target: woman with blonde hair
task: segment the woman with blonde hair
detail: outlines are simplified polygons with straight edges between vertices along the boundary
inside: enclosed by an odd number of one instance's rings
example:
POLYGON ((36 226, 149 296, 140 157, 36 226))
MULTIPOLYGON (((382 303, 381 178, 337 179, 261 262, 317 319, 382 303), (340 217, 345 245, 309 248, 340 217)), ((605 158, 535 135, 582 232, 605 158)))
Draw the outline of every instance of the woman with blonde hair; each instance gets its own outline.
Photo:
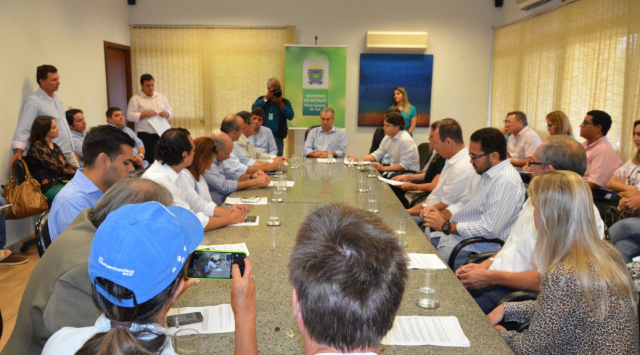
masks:
POLYGON ((568 116, 564 112, 560 111, 553 111, 546 116, 547 126, 547 130, 550 135, 567 135, 573 138, 572 126, 568 116))
POLYGON ((402 87, 396 87, 393 91, 393 95, 392 108, 394 107, 399 109, 401 114, 405 120, 405 125, 404 129, 408 131, 411 135, 416 127, 417 119, 417 112, 415 106, 411 105, 408 98, 407 91, 402 87))
POLYGON ((591 191, 582 177, 572 172, 557 170, 535 178, 531 181, 529 192, 534 208, 534 220, 538 235, 534 260, 543 276, 541 288, 537 301, 505 303, 490 313, 489 318, 516 354, 640 354, 637 308, 637 295, 634 291, 631 279, 617 251, 609 244, 598 237, 591 191), (503 320, 510 322, 522 322, 531 321, 530 327, 522 333, 504 330, 498 323, 503 320))

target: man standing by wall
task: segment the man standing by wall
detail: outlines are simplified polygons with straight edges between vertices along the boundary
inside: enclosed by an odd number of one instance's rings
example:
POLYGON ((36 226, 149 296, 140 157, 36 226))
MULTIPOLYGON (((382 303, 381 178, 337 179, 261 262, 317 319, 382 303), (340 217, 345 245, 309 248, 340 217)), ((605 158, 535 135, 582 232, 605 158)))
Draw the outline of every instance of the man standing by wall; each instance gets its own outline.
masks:
POLYGON ((278 150, 277 155, 283 156, 284 139, 288 135, 287 120, 294 119, 294 113, 290 101, 284 98, 281 84, 277 78, 270 78, 267 83, 268 91, 266 95, 258 98, 252 106, 252 110, 259 107, 263 108, 265 115, 264 125, 271 130, 274 136, 278 150))
POLYGON ((146 160, 151 164, 155 161, 154 151, 155 145, 160 136, 164 131, 158 132, 150 122, 151 119, 158 120, 159 118, 168 120, 174 115, 166 97, 154 91, 155 79, 149 74, 143 74, 140 79, 141 91, 132 97, 129 102, 127 113, 127 121, 135 123, 136 132, 143 143, 146 150, 146 160))
POLYGON ((50 116, 54 118, 59 129, 59 136, 53 140, 61 149, 64 154, 65 158, 73 167, 78 168, 79 164, 73 153, 74 149, 73 143, 71 139, 71 134, 62 103, 55 93, 58 89, 60 85, 60 81, 57 68, 51 65, 42 65, 37 68, 36 79, 40 87, 37 91, 26 98, 24 102, 22 111, 12 145, 15 152, 10 162, 11 167, 15 160, 22 159, 24 153, 27 149, 32 123, 37 116, 50 116))

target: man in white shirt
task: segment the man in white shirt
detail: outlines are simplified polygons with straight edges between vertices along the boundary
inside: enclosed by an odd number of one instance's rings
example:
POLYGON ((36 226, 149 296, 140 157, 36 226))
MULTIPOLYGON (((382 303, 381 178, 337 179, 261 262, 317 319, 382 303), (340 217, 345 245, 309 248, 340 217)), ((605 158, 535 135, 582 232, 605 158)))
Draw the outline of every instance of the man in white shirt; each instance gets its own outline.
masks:
POLYGON ((64 154, 66 161, 70 163, 74 168, 80 167, 74 154, 74 146, 63 106, 59 98, 55 93, 59 89, 60 81, 57 68, 51 65, 42 65, 37 68, 36 78, 39 88, 36 92, 28 96, 24 101, 22 110, 12 144, 12 148, 16 151, 10 161, 12 167, 15 160, 22 159, 24 153, 27 149, 32 124, 36 117, 42 115, 49 116, 54 118, 59 129, 59 136, 52 141, 59 146, 64 154))
MULTIPOLYGON (((456 275, 469 290, 471 294, 486 314, 492 311, 503 296, 515 290, 528 290, 537 292, 540 290, 541 276, 533 258, 537 237, 534 221, 534 208, 529 198, 522 208, 516 221, 507 238, 505 245, 491 258, 479 264, 471 264, 463 265, 456 271, 456 275)), ((583 175, 587 166, 587 160, 585 152, 581 144, 566 136, 552 136, 537 149, 529 163, 534 176, 538 176, 554 170, 568 170, 583 175)), ((594 211, 600 235, 604 238, 604 225, 594 205, 594 211)))
POLYGON ((326 107, 320 111, 321 127, 316 127, 310 131, 305 142, 304 151, 304 155, 311 158, 327 158, 330 152, 334 157, 343 158, 347 150, 347 136, 344 130, 334 127, 335 111, 330 107, 326 107))
POLYGON ((173 204, 190 210, 198 217, 205 231, 211 230, 231 224, 244 222, 248 210, 247 206, 237 205, 229 209, 218 206, 213 202, 203 200, 198 193, 180 179, 179 173, 185 168, 191 165, 193 158, 194 142, 188 130, 181 128, 172 128, 164 132, 157 143, 157 159, 145 172, 142 177, 156 182, 168 189, 173 198, 173 204))
POLYGON ((279 164, 283 164, 284 160, 282 157, 275 157, 271 163, 261 162, 257 162, 253 159, 250 158, 242 152, 237 142, 242 135, 245 125, 243 118, 237 115, 234 114, 228 115, 222 120, 220 131, 227 134, 231 138, 234 143, 232 152, 229 158, 222 163, 231 171, 243 174, 252 174, 261 170, 265 172, 276 171, 279 164))
POLYGON ((65 114, 71 133, 71 137, 74 147, 74 152, 77 158, 80 169, 84 167, 84 162, 82 150, 83 143, 85 138, 86 124, 82 109, 70 109, 65 112, 65 114))
POLYGON ((156 143, 163 131, 157 132, 155 127, 168 126, 168 122, 162 122, 159 120, 170 120, 173 114, 172 110, 166 97, 160 93, 155 92, 155 79, 149 74, 143 74, 140 79, 141 91, 131 97, 127 111, 127 121, 135 123, 135 128, 139 138, 141 139, 146 149, 146 153, 145 157, 149 164, 153 163, 155 159, 155 153, 154 148, 156 143), (153 125, 150 122, 151 119, 158 122, 153 125))
MULTIPOLYGON (((427 207, 425 215, 425 226, 431 228, 431 241, 445 260, 449 260, 454 247, 463 240, 475 237, 482 237, 488 239, 496 238, 505 240, 515 221, 524 201, 525 190, 519 174, 510 163, 506 155, 506 140, 500 131, 494 128, 484 128, 472 133, 469 154, 473 166, 477 174, 469 184, 464 196, 461 201, 440 211, 433 206, 427 207)), ((498 250, 498 245, 483 243, 468 245, 458 253, 453 264, 454 271, 467 260, 472 253, 480 253, 498 250)))
POLYGON ((255 127, 255 134, 250 137, 248 137, 250 142, 260 151, 277 157, 278 150, 275 139, 272 132, 269 128, 263 126, 265 112, 261 107, 257 107, 251 111, 251 122, 255 127))
POLYGON ((339 204, 331 204, 318 207, 307 216, 300 228, 289 262, 289 280, 293 286, 293 312, 304 343, 304 353, 308 355, 317 354, 362 354, 373 355, 378 353, 381 340, 391 328, 400 305, 408 277, 408 259, 391 231, 377 215, 339 204), (310 258, 309 255, 323 256, 310 258))
POLYGON ((419 155, 414 141, 410 134, 404 130, 405 124, 404 118, 398 113, 391 113, 386 116, 383 128, 385 135, 378 149, 372 153, 363 157, 363 161, 371 161, 373 166, 380 172, 419 171, 419 155), (380 162, 386 153, 390 157, 390 166, 383 166, 380 162))
MULTIPOLYGON (((435 130, 433 140, 433 148, 446 160, 437 185, 427 198, 425 202, 426 206, 433 206, 439 211, 445 210, 448 206, 458 203, 463 197, 467 186, 476 174, 474 169, 469 159, 469 152, 464 143, 461 126, 453 119, 448 118, 439 121, 435 130)), ((422 214, 422 205, 417 205, 412 208, 407 210, 412 215, 422 214)))
POLYGON ((541 143, 540 137, 534 130, 529 127, 526 115, 520 111, 514 111, 508 113, 504 122, 505 126, 506 132, 512 134, 508 142, 508 155, 511 159, 511 163, 516 167, 522 167, 530 160, 537 148, 541 143))

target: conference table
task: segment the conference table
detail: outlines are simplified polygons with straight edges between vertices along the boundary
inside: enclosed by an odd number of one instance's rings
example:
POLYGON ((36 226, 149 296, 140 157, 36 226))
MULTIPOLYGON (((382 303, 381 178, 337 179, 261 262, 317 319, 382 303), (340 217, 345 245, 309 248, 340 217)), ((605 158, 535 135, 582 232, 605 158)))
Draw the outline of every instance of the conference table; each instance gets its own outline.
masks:
MULTIPOLYGON (((294 181, 294 186, 287 188, 281 208, 282 213, 281 226, 271 227, 266 225, 269 212, 268 205, 251 205, 250 215, 259 216, 259 226, 231 226, 205 233, 203 245, 215 244, 246 243, 254 269, 256 293, 258 349, 261 354, 304 354, 303 341, 292 313, 292 288, 288 281, 288 266, 289 258, 299 227, 306 215, 319 205, 330 203, 340 203, 363 208, 363 193, 357 191, 359 174, 364 174, 353 167, 346 166, 339 158, 335 164, 318 163, 315 159, 304 159, 304 164, 296 169, 289 167, 286 172, 288 181, 294 181)), ((456 316, 464 333, 470 342, 470 347, 414 346, 380 346, 380 354, 513 354, 510 349, 450 269, 438 270, 437 293, 439 307, 435 309, 423 309, 416 305, 420 283, 418 270, 409 270, 409 278, 398 315, 437 316, 456 316)), ((397 219, 407 219, 406 242, 406 253, 436 253, 435 249, 421 230, 412 220, 387 184, 375 178, 368 178, 368 183, 376 193, 379 200, 379 215, 393 230, 397 219)), ((191 306, 196 307, 230 303, 230 280, 206 280, 186 291, 178 301, 181 307, 191 306)), ((198 335, 196 352, 203 354, 233 354, 235 333, 198 335)), ((270 197, 273 187, 262 189, 250 189, 234 193, 230 197, 270 197)))

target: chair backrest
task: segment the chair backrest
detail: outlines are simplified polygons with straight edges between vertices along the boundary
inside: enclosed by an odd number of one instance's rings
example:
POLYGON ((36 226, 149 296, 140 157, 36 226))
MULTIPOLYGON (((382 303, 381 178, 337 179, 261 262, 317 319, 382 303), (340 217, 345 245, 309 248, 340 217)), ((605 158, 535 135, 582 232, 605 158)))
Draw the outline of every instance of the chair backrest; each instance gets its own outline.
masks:
POLYGON ((304 141, 306 142, 308 135, 312 129, 317 128, 315 127, 320 127, 320 125, 314 125, 310 127, 305 131, 304 141))
POLYGON ((370 149, 369 154, 372 153, 378 149, 381 142, 385 135, 384 131, 382 127, 378 127, 375 131, 373 136, 372 143, 370 149))
POLYGON ((421 171, 425 168, 423 167, 428 163, 430 156, 431 158, 432 149, 429 144, 429 143, 425 142, 418 145, 417 150, 418 148, 419 158, 420 169, 421 171))
POLYGON ((49 232, 48 221, 48 217, 50 210, 47 210, 41 214, 36 223, 35 228, 35 234, 37 245, 38 251, 41 258, 48 247, 51 243, 51 240, 49 232))

